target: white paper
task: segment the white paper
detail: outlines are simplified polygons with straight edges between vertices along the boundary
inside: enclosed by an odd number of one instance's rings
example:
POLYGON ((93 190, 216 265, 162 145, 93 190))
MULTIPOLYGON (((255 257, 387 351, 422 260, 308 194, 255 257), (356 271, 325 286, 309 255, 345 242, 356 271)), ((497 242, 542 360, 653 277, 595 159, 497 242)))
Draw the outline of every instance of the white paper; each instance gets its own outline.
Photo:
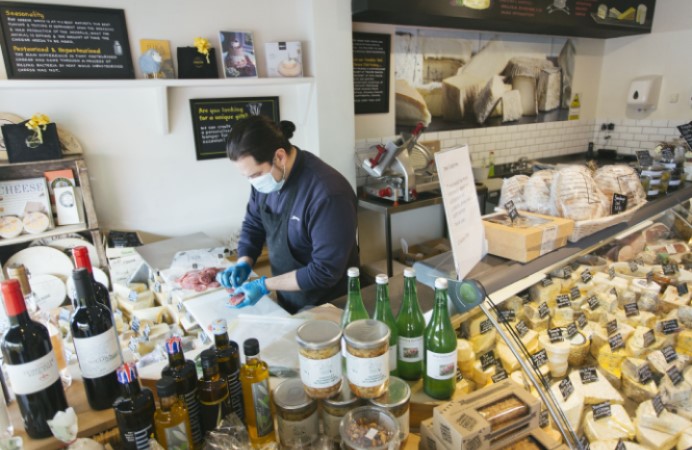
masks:
POLYGON ((436 164, 439 176, 448 230, 458 279, 463 279, 484 256, 485 240, 484 232, 470 160, 468 146, 439 151, 435 155, 436 164))

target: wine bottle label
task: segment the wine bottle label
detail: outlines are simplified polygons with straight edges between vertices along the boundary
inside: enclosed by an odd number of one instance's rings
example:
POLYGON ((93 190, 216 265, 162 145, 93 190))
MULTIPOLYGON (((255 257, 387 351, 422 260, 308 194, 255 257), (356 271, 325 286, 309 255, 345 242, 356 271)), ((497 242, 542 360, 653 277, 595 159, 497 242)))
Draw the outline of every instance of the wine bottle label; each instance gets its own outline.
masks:
POLYGON ((308 442, 315 436, 319 435, 319 417, 316 409, 312 414, 301 420, 284 420, 281 416, 277 416, 277 424, 279 439, 283 447, 290 448, 297 444, 308 442))
POLYGON ((120 430, 123 443, 123 448, 127 450, 150 450, 149 439, 153 428, 151 424, 149 425, 142 429, 130 431, 122 428, 120 430))
POLYGON ((457 354, 456 350, 449 353, 436 353, 427 349, 426 356, 426 373, 428 377, 439 380, 446 380, 455 377, 457 365, 457 354))
POLYGON ((12 390, 17 395, 26 395, 35 393, 43 390, 54 384, 60 377, 56 359, 53 350, 51 352, 38 359, 22 364, 7 364, 6 369, 12 390))
POLYGON ((115 371, 123 363, 118 344, 115 328, 110 328, 109 330, 96 336, 85 338, 74 338, 74 344, 78 359, 83 378, 99 378, 115 371))
POLYGON ((203 438, 200 420, 200 405, 197 396, 197 388, 194 388, 183 395, 183 398, 187 408, 190 420, 193 443, 197 444, 202 442, 203 438))
POLYGON ((347 364, 347 373, 348 379, 351 383, 363 388, 379 386, 389 377, 389 356, 388 352, 379 356, 370 358, 360 358, 348 353, 347 364))
POLYGON ((398 340, 399 354, 399 359, 403 362, 411 363, 412 362, 420 362, 423 358, 424 340, 423 336, 415 337, 405 337, 399 336, 398 340))
POLYGON ((270 403, 270 395, 269 380, 265 378, 265 380, 252 384, 251 390, 252 390, 253 403, 255 411, 256 427, 258 437, 262 437, 273 433, 274 429, 270 403))
POLYGON ((326 359, 311 359, 299 354, 299 360, 301 380, 305 386, 318 389, 323 388, 327 388, 335 385, 342 379, 342 373, 341 354, 338 353, 326 359))
POLYGON ((165 448, 172 449, 187 449, 189 446, 187 431, 185 425, 184 421, 174 426, 164 428, 164 431, 166 442, 165 448))

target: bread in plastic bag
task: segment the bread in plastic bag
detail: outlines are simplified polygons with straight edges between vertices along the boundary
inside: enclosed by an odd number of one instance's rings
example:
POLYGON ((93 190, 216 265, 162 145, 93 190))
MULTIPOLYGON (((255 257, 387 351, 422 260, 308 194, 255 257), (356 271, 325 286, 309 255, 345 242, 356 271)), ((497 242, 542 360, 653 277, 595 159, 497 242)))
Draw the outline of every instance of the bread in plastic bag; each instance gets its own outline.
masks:
POLYGON ((499 207, 503 208, 506 203, 511 200, 518 210, 526 210, 526 204, 524 196, 524 189, 529 178, 527 175, 517 175, 512 177, 504 179, 501 190, 499 202, 499 207))
POLYGON ((590 170, 583 166, 567 166, 559 170, 554 179, 551 193, 556 209, 557 215, 569 219, 580 221, 601 218, 609 214, 605 197, 594 181, 590 170))
POLYGON ((626 165, 609 165, 600 168, 594 173, 593 177, 595 182, 606 198, 608 211, 611 211, 612 205, 613 194, 620 194, 627 197, 627 210, 639 205, 645 201, 646 195, 642 186, 638 175, 634 169, 626 165))
POLYGON ((554 176, 558 172, 554 170, 542 170, 534 173, 528 180, 524 189, 524 197, 528 211, 540 214, 556 216, 556 209, 551 197, 551 188, 554 176))

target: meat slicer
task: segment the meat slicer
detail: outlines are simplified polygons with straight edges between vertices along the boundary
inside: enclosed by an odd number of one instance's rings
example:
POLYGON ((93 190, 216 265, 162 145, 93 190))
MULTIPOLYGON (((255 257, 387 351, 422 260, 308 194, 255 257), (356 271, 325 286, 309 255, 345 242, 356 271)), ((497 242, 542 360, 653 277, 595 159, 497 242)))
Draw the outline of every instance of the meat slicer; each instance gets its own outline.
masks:
POLYGON ((399 138, 384 145, 371 146, 369 154, 374 156, 364 159, 360 164, 369 176, 363 188, 368 195, 386 200, 409 202, 414 201, 419 193, 439 189, 439 179, 434 167, 434 158, 432 152, 416 141, 425 127, 420 122, 411 133, 403 133, 399 138))

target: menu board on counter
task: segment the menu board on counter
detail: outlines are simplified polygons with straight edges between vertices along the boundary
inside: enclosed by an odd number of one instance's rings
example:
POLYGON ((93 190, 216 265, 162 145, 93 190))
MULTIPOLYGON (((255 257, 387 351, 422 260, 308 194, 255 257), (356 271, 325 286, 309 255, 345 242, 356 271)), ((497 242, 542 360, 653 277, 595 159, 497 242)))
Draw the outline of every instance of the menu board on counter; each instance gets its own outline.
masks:
POLYGON ((459 279, 463 279, 482 258, 486 247, 484 229, 481 218, 469 153, 467 146, 435 152, 435 160, 440 182, 444 207, 456 271, 459 279))
POLYGON ((0 2, 0 42, 8 78, 14 79, 134 79, 134 75, 124 11, 120 9, 113 9, 9 2, 0 2))
POLYGON ((391 36, 387 34, 359 33, 353 33, 353 66, 355 114, 384 113, 389 113, 389 92, 391 36))
POLYGON ((226 139, 234 124, 240 120, 248 117, 262 114, 268 116, 275 122, 279 122, 279 97, 253 97, 251 98, 229 98, 195 99, 190 100, 194 136, 197 160, 213 159, 226 157, 226 139))
POLYGON ((447 28, 498 31, 603 38, 650 33, 656 0, 611 0, 607 2, 600 0, 455 0, 428 2, 416 0, 352 0, 353 21, 447 28))

